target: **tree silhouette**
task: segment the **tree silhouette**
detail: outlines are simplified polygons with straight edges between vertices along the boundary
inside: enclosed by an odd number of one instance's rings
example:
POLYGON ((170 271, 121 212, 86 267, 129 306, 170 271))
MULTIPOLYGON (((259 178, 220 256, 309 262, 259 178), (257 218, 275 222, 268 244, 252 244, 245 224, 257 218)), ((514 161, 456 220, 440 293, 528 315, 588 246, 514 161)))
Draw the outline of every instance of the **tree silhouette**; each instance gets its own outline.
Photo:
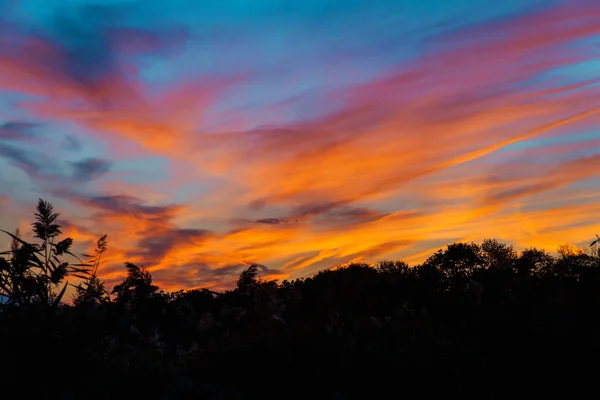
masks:
POLYGON ((557 250, 560 256, 564 259, 566 259, 572 257, 576 257, 584 254, 585 253, 583 249, 571 243, 564 243, 559 246, 557 250))
POLYGON ((485 239, 481 246, 481 250, 484 261, 488 268, 504 270, 513 267, 518 257, 516 252, 512 246, 502 243, 495 239, 485 239))
POLYGON ((448 277, 455 278, 465 277, 484 265, 484 260, 480 246, 474 243, 454 243, 447 246, 446 250, 440 250, 428 258, 424 264, 435 268, 445 273, 448 277))
POLYGON ((526 276, 543 273, 551 271, 555 261, 553 257, 549 254, 546 251, 534 248, 530 248, 523 251, 517 260, 516 265, 516 269, 521 275, 526 276))
POLYGON ((258 276, 258 266, 254 264, 243 270, 240 274, 237 282, 236 287, 240 292, 244 293, 248 293, 252 289, 259 283, 258 276))
POLYGON ((411 274, 412 269, 406 262, 402 261, 393 261, 385 260, 378 263, 377 266, 379 272, 387 275, 394 276, 411 274))

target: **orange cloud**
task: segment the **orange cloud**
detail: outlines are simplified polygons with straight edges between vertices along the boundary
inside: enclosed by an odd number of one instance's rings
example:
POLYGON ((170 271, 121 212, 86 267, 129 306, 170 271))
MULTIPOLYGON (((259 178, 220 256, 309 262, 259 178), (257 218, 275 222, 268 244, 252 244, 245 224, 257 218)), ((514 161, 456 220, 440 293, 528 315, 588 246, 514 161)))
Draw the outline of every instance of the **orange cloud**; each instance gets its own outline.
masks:
POLYGON ((600 229, 597 188, 600 156, 586 152, 599 141, 516 150, 517 146, 549 138, 559 139, 594 128, 600 118, 598 81, 555 76, 548 72, 596 57, 595 51, 585 52, 569 45, 600 33, 600 7, 589 2, 585 8, 571 4, 520 18, 457 31, 432 43, 432 51, 366 84, 331 95, 344 106, 326 117, 300 123, 233 132, 203 132, 205 113, 226 88, 234 88, 241 78, 185 82, 154 93, 119 67, 97 80, 83 83, 46 66, 60 64, 61 50, 42 40, 25 40, 18 55, 0 53, 0 86, 46 97, 49 101, 27 105, 38 116, 75 121, 91 128, 117 152, 127 142, 136 142, 147 151, 169 158, 172 180, 160 186, 137 188, 123 182, 107 181, 98 187, 104 196, 63 193, 67 201, 93 213, 90 219, 68 228, 67 233, 88 244, 95 240, 92 232, 109 233, 109 249, 100 272, 111 284, 123 277, 122 262, 146 263, 165 290, 209 285, 214 288, 231 287, 242 267, 255 262, 271 266, 263 274, 280 279, 299 276, 341 262, 401 257, 417 263, 446 242, 497 237, 522 248, 536 245, 554 248, 566 239, 581 243, 600 229), (180 187, 206 185, 206 193, 186 198, 184 207, 177 199, 180 187))

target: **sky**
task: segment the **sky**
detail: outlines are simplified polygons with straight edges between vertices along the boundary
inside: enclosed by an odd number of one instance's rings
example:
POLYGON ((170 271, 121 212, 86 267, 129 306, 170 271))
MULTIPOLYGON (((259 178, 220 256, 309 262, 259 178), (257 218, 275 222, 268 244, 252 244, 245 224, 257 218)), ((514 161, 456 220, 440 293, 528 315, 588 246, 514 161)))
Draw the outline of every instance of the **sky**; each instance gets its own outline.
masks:
POLYGON ((522 249, 534 246, 552 250, 566 242, 587 245, 600 229, 600 2, 593 0, 506 0, 498 3, 469 0, 172 0, 168 1, 0 0, 0 229, 28 231, 38 197, 53 203, 65 231, 84 252, 104 233, 109 243, 98 274, 110 284, 123 278, 125 260, 149 267, 157 284, 165 290, 202 287, 221 289, 233 286, 242 268, 257 262, 265 279, 293 279, 345 262, 402 259, 413 265, 448 243, 496 238, 522 249))

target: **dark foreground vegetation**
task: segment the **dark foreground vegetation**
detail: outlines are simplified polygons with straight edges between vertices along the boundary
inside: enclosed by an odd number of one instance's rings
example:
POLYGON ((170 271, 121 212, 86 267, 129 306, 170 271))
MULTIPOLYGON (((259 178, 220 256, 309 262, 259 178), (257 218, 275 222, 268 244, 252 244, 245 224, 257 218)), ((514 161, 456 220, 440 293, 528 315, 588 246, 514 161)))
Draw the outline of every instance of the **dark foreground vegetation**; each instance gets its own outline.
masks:
POLYGON ((278 398, 369 399, 429 397, 493 399, 555 397, 573 398, 596 393, 600 354, 600 257, 595 250, 584 252, 572 246, 561 247, 558 258, 536 248, 517 253, 512 247, 488 239, 481 245, 457 242, 434 254, 420 266, 410 267, 402 262, 382 262, 377 265, 353 264, 321 272, 312 277, 278 283, 259 280, 256 265, 241 272, 236 289, 219 294, 205 289, 164 293, 153 284, 151 274, 142 267, 126 263, 126 279, 109 292, 97 276, 100 258, 107 246, 106 237, 99 239, 96 253, 79 259, 71 253, 72 239, 60 239, 61 232, 50 204, 40 201, 33 227, 37 243, 30 243, 13 234, 13 247, 0 258, 0 380, 3 391, 21 398, 244 399, 278 398), (77 281, 76 276, 83 279, 70 306, 63 300, 68 281, 77 281))

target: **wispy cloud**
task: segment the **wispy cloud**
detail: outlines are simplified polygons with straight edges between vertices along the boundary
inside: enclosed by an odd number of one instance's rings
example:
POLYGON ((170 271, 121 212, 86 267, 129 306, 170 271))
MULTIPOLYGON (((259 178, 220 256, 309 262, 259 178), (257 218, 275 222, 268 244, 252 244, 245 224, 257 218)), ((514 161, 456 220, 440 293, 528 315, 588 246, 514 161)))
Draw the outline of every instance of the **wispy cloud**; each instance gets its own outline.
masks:
POLYGON ((73 171, 73 175, 75 179, 85 181, 94 179, 99 177, 103 175, 110 170, 112 164, 110 161, 96 158, 89 158, 84 160, 71 163, 73 171))
POLYGON ((33 141, 36 137, 34 130, 38 125, 34 123, 22 121, 8 121, 0 125, 0 139, 8 141, 33 141))
POLYGON ((23 18, 25 11, 8 13, 0 28, 0 158, 9 171, 24 171, 35 187, 12 181, 22 199, 48 196, 65 206, 66 232, 90 246, 95 235, 108 232, 112 242, 101 273, 113 284, 121 277, 124 260, 146 264, 165 288, 232 285, 241 269, 251 263, 265 264, 264 274, 280 279, 307 274, 336 263, 401 256, 415 263, 447 241, 497 237, 521 247, 537 245, 551 248, 566 240, 583 241, 600 228, 598 220, 600 88, 599 64, 600 4, 590 1, 533 2, 526 8, 514 0, 483 9, 476 2, 446 3, 425 16, 415 3, 378 0, 369 5, 292 6, 290 14, 256 1, 243 12, 230 4, 199 4, 184 10, 174 4, 160 10, 146 1, 100 6, 77 4, 57 8, 52 14, 23 18), (9 117, 1 101, 5 95, 19 115, 9 117))

